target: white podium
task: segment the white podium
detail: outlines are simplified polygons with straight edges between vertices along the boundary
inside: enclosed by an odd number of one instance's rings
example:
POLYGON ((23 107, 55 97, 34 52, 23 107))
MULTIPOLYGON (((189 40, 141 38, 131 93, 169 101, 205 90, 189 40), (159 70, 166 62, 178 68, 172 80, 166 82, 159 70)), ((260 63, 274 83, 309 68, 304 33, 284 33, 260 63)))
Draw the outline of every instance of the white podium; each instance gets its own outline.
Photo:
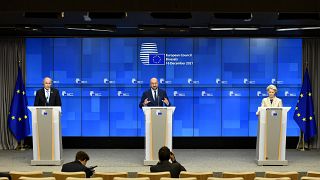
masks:
POLYGON ((260 165, 289 165, 285 155, 286 151, 286 141, 287 119, 287 113, 292 107, 258 107, 259 116, 258 131, 257 136, 256 153, 257 163, 260 167, 260 165))
POLYGON ((60 122, 61 110, 61 106, 27 106, 31 112, 32 116, 32 128, 33 150, 33 160, 31 160, 31 165, 61 165, 63 161, 62 158, 62 150, 61 129, 60 122))
POLYGON ((158 157, 158 153, 159 149, 163 146, 167 146, 171 151, 172 149, 172 116, 174 112, 175 108, 176 107, 142 107, 145 117, 145 156, 144 165, 154 165, 159 161, 158 157))

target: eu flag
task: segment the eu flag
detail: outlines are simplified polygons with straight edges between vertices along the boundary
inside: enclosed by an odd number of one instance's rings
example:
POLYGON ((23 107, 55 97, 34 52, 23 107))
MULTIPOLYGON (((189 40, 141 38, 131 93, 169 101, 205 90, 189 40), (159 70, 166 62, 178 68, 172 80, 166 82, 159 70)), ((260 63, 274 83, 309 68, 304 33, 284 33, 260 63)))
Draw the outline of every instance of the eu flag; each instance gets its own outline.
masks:
POLYGON ((17 141, 20 141, 24 139, 30 132, 29 122, 27 104, 28 106, 25 88, 20 67, 18 69, 18 76, 16 82, 14 94, 11 104, 8 120, 9 127, 12 133, 15 137, 17 141))
POLYGON ((312 96, 311 86, 309 78, 308 70, 306 70, 304 74, 302 87, 300 93, 297 104, 295 108, 294 117, 293 117, 296 122, 304 134, 304 140, 307 142, 313 137, 316 135, 316 126, 312 96))
POLYGON ((149 65, 165 65, 165 55, 163 54, 149 54, 149 65))

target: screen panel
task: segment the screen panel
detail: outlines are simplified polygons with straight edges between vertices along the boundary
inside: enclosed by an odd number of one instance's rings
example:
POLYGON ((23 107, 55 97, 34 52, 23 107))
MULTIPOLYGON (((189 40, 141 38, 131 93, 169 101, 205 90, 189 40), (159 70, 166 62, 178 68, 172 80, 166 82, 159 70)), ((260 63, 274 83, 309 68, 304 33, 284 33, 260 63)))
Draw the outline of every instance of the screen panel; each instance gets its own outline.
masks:
POLYGON ((86 87, 105 87, 109 85, 109 39, 107 38, 83 38, 82 43, 82 63, 81 68, 82 66, 81 84, 86 87))
POLYGON ((302 79, 302 39, 278 39, 278 78, 276 83, 277 83, 279 87, 286 87, 290 86, 294 87, 298 85, 299 86, 301 85, 302 79))
POLYGON ((248 136, 249 134, 249 119, 248 115, 249 101, 249 88, 222 88, 222 136, 248 136))
POLYGON ((220 87, 221 81, 221 39, 199 38, 195 38, 194 41, 193 55, 194 55, 193 71, 194 77, 194 86, 197 87, 220 87))
POLYGON ((167 38, 166 41, 166 80, 170 82, 172 82, 167 86, 192 86, 193 82, 193 39, 191 38, 167 38))
POLYGON ((81 89, 79 88, 59 88, 59 91, 62 103, 61 110, 61 124, 62 136, 80 136, 82 135, 81 131, 82 127, 81 114, 82 113, 81 108, 82 105, 81 100, 81 89))
POLYGON ((194 136, 221 136, 221 89, 219 88, 208 88, 200 87, 198 88, 194 88, 193 105, 194 103, 194 136))
POLYGON ((250 80, 248 83, 253 86, 258 86, 263 87, 267 84, 271 84, 273 81, 277 76, 277 62, 278 58, 277 57, 278 53, 277 44, 277 39, 261 38, 257 38, 253 39, 250 39, 250 80))
POLYGON ((116 88, 110 88, 110 136, 137 136, 138 134, 138 122, 137 118, 138 118, 137 114, 138 110, 137 89, 138 88, 122 87, 118 87, 116 88))
POLYGON ((58 87, 79 87, 81 84, 81 43, 82 39, 80 38, 55 38, 54 41, 54 84, 58 87))
POLYGON ((239 86, 246 87, 248 86, 249 72, 249 66, 250 68, 249 61, 249 39, 247 38, 238 38, 230 39, 226 38, 222 40, 222 83, 221 81, 222 86, 226 87, 239 86))
POLYGON ((81 115, 82 123, 82 136, 109 136, 109 88, 82 88, 82 96, 81 100, 82 108, 81 106, 82 112, 82 117, 81 115))
POLYGON ((52 78, 53 78, 53 39, 51 38, 27 38, 26 41, 26 87, 34 87, 41 86, 42 84, 43 78, 48 76, 52 78))
POLYGON ((110 80, 109 84, 112 86, 136 87, 137 83, 137 38, 111 38, 110 41, 110 80))
POLYGON ((169 100, 172 105, 172 106, 176 106, 176 108, 173 117, 173 136, 193 136, 193 88, 183 87, 179 88, 167 88, 167 93, 169 100))

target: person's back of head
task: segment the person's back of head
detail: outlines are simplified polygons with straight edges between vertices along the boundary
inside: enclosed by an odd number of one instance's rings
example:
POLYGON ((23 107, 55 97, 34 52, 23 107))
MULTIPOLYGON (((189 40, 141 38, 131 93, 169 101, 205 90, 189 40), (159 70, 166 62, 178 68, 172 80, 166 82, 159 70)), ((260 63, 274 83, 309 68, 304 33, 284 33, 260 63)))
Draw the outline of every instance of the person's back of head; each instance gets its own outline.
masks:
POLYGON ((78 151, 76 154, 75 160, 78 161, 76 160, 81 161, 88 161, 90 159, 87 153, 83 151, 78 151))
POLYGON ((159 160, 162 161, 168 161, 170 158, 170 149, 168 147, 164 146, 160 148, 158 154, 159 160))

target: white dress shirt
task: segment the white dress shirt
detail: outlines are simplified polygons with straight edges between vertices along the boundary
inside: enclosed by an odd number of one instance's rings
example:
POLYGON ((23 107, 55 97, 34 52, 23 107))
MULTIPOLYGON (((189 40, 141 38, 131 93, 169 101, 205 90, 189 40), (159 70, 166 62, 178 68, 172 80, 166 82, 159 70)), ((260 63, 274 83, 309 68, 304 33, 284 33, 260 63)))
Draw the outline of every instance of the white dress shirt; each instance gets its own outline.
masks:
POLYGON ((48 90, 44 88, 45 93, 45 97, 48 104, 49 103, 50 95, 50 87, 48 90))
POLYGON ((158 89, 154 90, 151 88, 151 90, 153 97, 153 98, 155 102, 158 96, 158 89))

